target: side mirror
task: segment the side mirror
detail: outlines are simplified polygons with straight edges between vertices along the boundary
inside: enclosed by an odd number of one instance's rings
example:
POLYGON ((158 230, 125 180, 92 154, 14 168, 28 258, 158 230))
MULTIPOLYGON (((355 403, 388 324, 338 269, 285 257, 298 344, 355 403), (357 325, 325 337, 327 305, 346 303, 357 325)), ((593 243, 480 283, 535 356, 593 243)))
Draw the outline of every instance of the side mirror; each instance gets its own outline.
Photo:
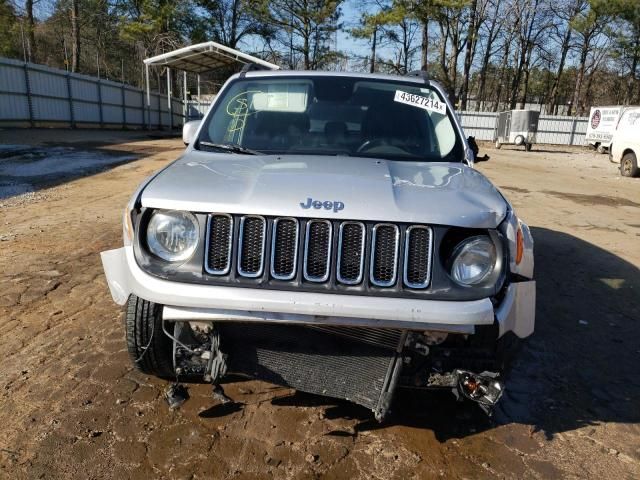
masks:
POLYGON ((192 143, 199 128, 202 120, 193 120, 195 121, 190 121, 184 124, 182 132, 182 138, 185 145, 188 145, 192 143))
POLYGON ((477 162, 488 161, 490 157, 489 156, 485 154, 483 157, 479 157, 479 147, 475 139, 475 137, 471 136, 469 136, 467 140, 468 145, 473 154, 474 160, 474 162, 477 162))

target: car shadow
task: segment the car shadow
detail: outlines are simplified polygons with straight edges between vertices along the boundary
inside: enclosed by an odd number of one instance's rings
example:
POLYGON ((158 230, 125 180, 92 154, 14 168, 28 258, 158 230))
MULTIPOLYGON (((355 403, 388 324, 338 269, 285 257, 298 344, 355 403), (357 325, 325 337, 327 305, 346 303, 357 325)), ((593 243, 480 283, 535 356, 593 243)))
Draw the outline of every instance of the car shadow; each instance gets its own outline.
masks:
POLYGON ((296 406, 312 405, 325 409, 324 418, 348 418, 357 420, 356 432, 385 428, 390 425, 403 425, 432 430, 440 441, 467 436, 491 429, 503 424, 518 423, 528 425, 551 438, 554 434, 604 422, 640 423, 640 409, 636 408, 640 394, 640 377, 637 373, 640 357, 640 270, 632 264, 606 250, 569 234, 542 228, 531 228, 535 243, 537 293, 536 330, 533 336, 525 341, 507 380, 505 393, 493 417, 488 418, 475 403, 457 403, 449 391, 426 391, 398 390, 392 412, 382 424, 375 421, 370 411, 348 402, 299 393, 272 401, 276 404, 296 406))

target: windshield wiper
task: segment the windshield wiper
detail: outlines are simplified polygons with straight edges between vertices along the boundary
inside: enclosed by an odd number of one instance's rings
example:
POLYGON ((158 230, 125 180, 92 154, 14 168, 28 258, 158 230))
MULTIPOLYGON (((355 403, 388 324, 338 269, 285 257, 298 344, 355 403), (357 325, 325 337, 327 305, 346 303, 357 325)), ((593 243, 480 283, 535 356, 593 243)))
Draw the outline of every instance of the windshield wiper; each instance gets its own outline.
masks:
POLYGON ((198 146, 201 146, 209 148, 213 148, 234 153, 244 154, 251 155, 261 155, 261 153, 257 151, 246 148, 236 144, 216 143, 204 141, 198 141, 198 146))

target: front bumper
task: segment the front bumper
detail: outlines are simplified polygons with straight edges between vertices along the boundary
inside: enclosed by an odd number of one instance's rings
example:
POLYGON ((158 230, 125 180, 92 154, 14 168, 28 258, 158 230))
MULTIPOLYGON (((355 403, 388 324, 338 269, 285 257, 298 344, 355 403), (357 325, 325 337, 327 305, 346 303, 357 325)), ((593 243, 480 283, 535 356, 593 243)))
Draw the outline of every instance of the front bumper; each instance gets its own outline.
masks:
POLYGON ((531 281, 511 284, 508 288, 504 301, 495 309, 490 299, 459 301, 416 300, 397 298, 383 298, 320 293, 267 290, 179 283, 156 278, 144 272, 136 263, 132 247, 126 246, 119 249, 102 252, 101 256, 106 277, 113 298, 116 303, 123 305, 131 294, 152 302, 165 305, 164 318, 170 320, 191 320, 259 322, 345 325, 418 330, 436 330, 459 333, 474 333, 475 325, 492 325, 496 319, 500 325, 500 336, 511 330, 522 338, 533 332, 535 301, 535 282, 531 281))

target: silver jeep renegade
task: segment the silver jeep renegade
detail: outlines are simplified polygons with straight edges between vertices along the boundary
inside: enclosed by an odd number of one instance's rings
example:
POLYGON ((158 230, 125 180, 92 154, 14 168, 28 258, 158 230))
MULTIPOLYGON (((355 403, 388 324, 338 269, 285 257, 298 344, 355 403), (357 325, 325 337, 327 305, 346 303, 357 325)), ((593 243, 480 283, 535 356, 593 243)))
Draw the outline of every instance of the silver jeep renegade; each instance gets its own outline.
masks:
POLYGON ((226 400, 221 385, 230 374, 252 377, 304 391, 348 400, 369 408, 380 421, 390 409, 397 388, 449 388, 460 399, 474 400, 489 412, 502 395, 504 372, 516 341, 532 334, 534 327, 533 237, 503 195, 474 166, 476 159, 443 88, 423 75, 396 76, 327 72, 246 71, 229 78, 202 121, 185 124, 183 137, 188 146, 182 156, 144 182, 134 194, 124 214, 124 247, 102 253, 103 266, 114 301, 127 306, 125 324, 128 349, 137 369, 174 381, 211 381, 217 399, 226 400))

